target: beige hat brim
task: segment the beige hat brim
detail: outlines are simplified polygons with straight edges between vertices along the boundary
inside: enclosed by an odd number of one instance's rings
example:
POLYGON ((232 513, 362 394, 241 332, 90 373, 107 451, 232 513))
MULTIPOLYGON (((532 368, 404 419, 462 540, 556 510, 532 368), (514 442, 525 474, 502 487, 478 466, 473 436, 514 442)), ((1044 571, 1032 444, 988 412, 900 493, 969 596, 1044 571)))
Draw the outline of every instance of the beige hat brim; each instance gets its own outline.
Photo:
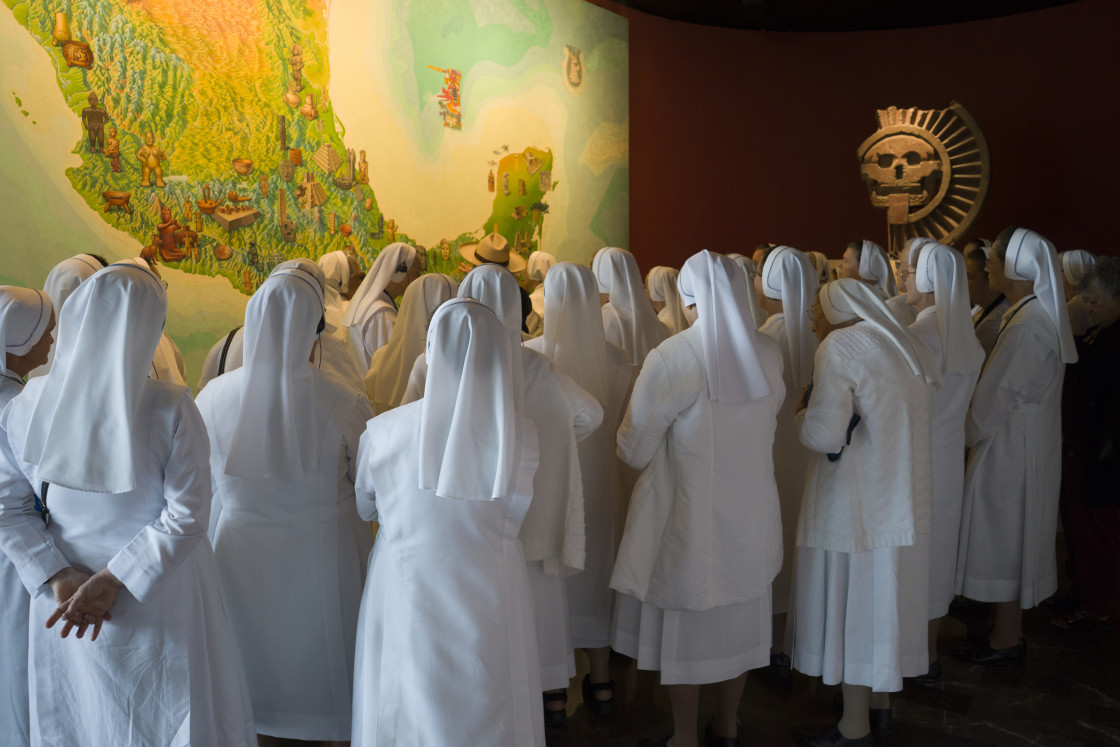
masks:
MULTIPOLYGON (((467 261, 476 266, 487 263, 478 258, 476 252, 478 246, 478 242, 474 242, 458 246, 458 251, 462 258, 467 261)), ((519 254, 511 250, 506 268, 511 272, 515 273, 525 271, 527 264, 526 259, 519 254)))

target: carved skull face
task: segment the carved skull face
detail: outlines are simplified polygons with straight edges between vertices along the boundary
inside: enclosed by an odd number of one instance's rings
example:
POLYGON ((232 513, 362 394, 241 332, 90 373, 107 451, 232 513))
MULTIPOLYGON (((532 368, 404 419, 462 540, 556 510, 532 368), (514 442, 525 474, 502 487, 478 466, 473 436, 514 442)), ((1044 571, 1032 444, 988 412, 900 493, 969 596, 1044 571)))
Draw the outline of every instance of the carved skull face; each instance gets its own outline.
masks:
POLYGON ((881 140, 870 147, 864 157, 860 169, 868 185, 872 203, 878 207, 886 207, 893 195, 908 194, 910 208, 925 206, 937 192, 942 174, 942 165, 935 149, 923 139, 908 134, 895 134, 881 140))

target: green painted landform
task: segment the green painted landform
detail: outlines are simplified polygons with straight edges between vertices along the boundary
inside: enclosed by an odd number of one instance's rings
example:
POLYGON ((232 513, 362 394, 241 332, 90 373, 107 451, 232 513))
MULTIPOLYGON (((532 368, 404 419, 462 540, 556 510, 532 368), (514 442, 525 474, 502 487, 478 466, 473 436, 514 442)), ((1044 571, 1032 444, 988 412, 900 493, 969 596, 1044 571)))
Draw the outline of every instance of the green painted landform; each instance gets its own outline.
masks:
MULTIPOLYGON (((366 266, 391 241, 410 240, 405 229, 380 212, 373 187, 335 181, 346 176, 344 127, 336 120, 329 98, 326 0, 131 0, 127 2, 2 0, 51 57, 65 101, 80 119, 93 90, 120 142, 120 172, 113 171, 110 158, 92 148, 86 136, 73 146, 83 163, 66 171, 72 186, 104 220, 145 244, 155 246, 161 207, 169 207, 175 220, 198 235, 197 244, 182 261, 163 261, 184 271, 227 277, 235 287, 251 294, 276 263, 297 256, 316 257, 340 249, 353 249, 366 266), (205 186, 213 199, 235 194, 261 214, 255 222, 229 231, 198 208, 205 186), (53 37, 57 10, 67 8, 70 37, 90 45, 94 62, 89 69, 68 65, 53 37), (141 187, 141 162, 136 155, 149 131, 162 151, 164 187, 141 187), (309 173, 321 187, 322 204, 300 210, 296 195, 309 173), (302 81, 297 100, 285 100, 293 74, 292 46, 298 44, 302 52, 302 81), (343 160, 338 169, 326 173, 311 157, 326 145, 343 160), (286 217, 294 223, 294 241, 285 241, 280 230, 280 196, 287 194, 286 217), (131 212, 108 205, 104 192, 127 193, 131 212), (245 176, 234 171, 233 159, 251 159, 251 171, 245 176), (281 148, 279 118, 285 117, 287 148, 281 148)), ((512 245, 520 231, 524 255, 536 248, 547 210, 537 176, 527 174, 522 153, 503 157, 498 171, 510 173, 511 195, 502 194, 500 176, 490 217, 453 238, 446 261, 439 246, 429 248, 429 270, 458 274, 458 245, 478 238, 496 223, 512 245), (518 179, 526 179, 526 195, 518 194, 518 179), (513 217, 517 204, 526 209, 523 218, 513 217)), ((483 54, 494 60, 495 44, 513 59, 551 34, 546 12, 517 1, 513 4, 534 23, 535 34, 525 35, 497 25, 461 29, 479 35, 476 41, 451 46, 461 50, 455 57, 434 58, 435 48, 417 50, 431 62, 468 70, 483 54)), ((463 16, 461 2, 415 2, 408 23, 414 39, 425 39, 430 24, 443 26, 463 16), (440 21, 438 14, 447 3, 460 10, 440 21)), ((546 163, 539 170, 551 170, 552 151, 529 150, 546 163)))

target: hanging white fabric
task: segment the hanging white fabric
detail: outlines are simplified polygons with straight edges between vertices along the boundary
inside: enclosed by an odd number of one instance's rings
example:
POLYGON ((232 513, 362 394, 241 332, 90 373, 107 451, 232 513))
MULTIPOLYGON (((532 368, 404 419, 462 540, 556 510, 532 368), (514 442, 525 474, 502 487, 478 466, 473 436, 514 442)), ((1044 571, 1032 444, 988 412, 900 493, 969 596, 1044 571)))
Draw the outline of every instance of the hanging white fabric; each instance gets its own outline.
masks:
POLYGON ((546 313, 544 317, 544 355, 552 360, 558 369, 570 377, 601 404, 606 404, 611 389, 610 370, 595 278, 589 267, 565 261, 553 267, 545 281, 546 313))
POLYGON ((790 246, 779 246, 771 251, 765 262, 762 273, 762 291, 767 298, 781 301, 792 370, 792 381, 799 387, 805 387, 812 379, 813 358, 817 345, 817 339, 811 327, 807 312, 812 309, 818 288, 817 271, 806 254, 790 246))
POLYGON ((309 358, 324 311, 322 292, 314 277, 300 270, 292 269, 272 273, 251 297, 246 309, 242 387, 238 415, 225 465, 225 473, 236 477, 296 480, 317 467, 319 446, 314 407, 314 378, 309 358))
POLYGON ((490 500, 511 495, 518 465, 518 427, 520 418, 513 399, 513 372, 521 367, 520 361, 514 362, 507 328, 490 309, 481 303, 461 297, 444 303, 433 316, 427 338, 427 383, 421 407, 419 462, 419 488, 435 491, 439 496, 470 500, 490 500))
POLYGON ((386 287, 392 282, 400 282, 404 280, 417 255, 417 249, 401 241, 389 245, 382 249, 350 302, 343 319, 343 325, 348 327, 359 326, 365 321, 377 301, 382 298, 386 287))
POLYGON ((830 269, 828 259, 823 253, 816 251, 809 251, 806 254, 815 268, 818 278, 818 285, 821 285, 829 281, 829 277, 830 269))
POLYGON ((898 294, 894 276, 888 256, 882 247, 876 243, 869 240, 863 240, 860 255, 859 274, 861 278, 872 281, 879 289, 884 299, 890 298, 898 294))
POLYGON ((403 295, 399 314, 388 343, 373 354, 369 373, 365 377, 366 393, 378 411, 384 411, 400 404, 406 390, 410 375, 417 358, 425 352, 426 337, 431 318, 439 306, 455 296, 458 284, 446 275, 432 273, 424 275, 408 286, 403 295))
POLYGON ((1060 253, 1061 268, 1065 281, 1075 287, 1079 286, 1084 276, 1096 263, 1096 257, 1091 253, 1085 250, 1073 250, 1060 253))
POLYGON ((664 327, 658 319, 644 290, 636 261, 631 252, 615 247, 605 247, 595 254, 592 265, 600 293, 608 293, 610 306, 617 316, 620 324, 621 347, 629 354, 634 365, 641 365, 649 351, 658 346, 666 337, 664 327))
POLYGON ((761 328, 769 316, 768 312, 764 310, 757 295, 754 280, 761 270, 753 260, 741 254, 733 253, 728 255, 743 272, 747 280, 747 289, 751 313, 757 327, 761 328))
POLYGON ((344 251, 335 251, 324 255, 318 259, 317 263, 323 272, 328 286, 341 295, 349 290, 350 280, 350 271, 347 256, 344 251))
POLYGON ((1078 359, 1062 283, 1062 272, 1054 246, 1039 234, 1028 229, 1018 228, 1013 233, 1008 243, 1004 258, 1004 275, 1010 279, 1034 281, 1034 294, 1042 305, 1055 328, 1058 338, 1058 353, 1063 363, 1074 363, 1078 359))
POLYGON ((556 258, 551 254, 541 251, 534 251, 529 255, 526 270, 526 276, 529 280, 540 283, 544 281, 551 267, 557 264, 556 258))
POLYGON ((677 280, 679 273, 675 268, 663 266, 655 266, 647 275, 646 283, 649 297, 651 301, 663 303, 664 307, 657 317, 668 327, 670 334, 676 334, 690 327, 690 323, 686 316, 677 288, 677 280))
POLYGON ((49 273, 44 283, 44 290, 48 295, 57 314, 61 314, 61 309, 66 300, 81 283, 103 268, 101 262, 90 254, 79 254, 58 263, 49 273))
POLYGON ((133 419, 165 321, 167 301, 164 288, 152 271, 135 263, 118 263, 96 273, 80 285, 67 300, 59 320, 55 359, 32 413, 22 459, 38 466, 39 479, 73 489, 101 493, 121 493, 136 489, 133 462, 133 419))
POLYGON ((954 374, 967 375, 980 372, 986 355, 974 332, 966 268, 964 258, 956 249, 934 242, 930 242, 922 245, 915 271, 915 281, 918 292, 935 294, 936 315, 941 346, 942 374, 954 374))
POLYGON ((53 312, 51 300, 45 291, 9 286, 0 286, 0 338, 3 354, 0 354, 0 375, 15 376, 7 367, 7 355, 20 356, 26 355, 41 339, 51 320, 53 312))
POLYGON ((521 338, 521 298, 517 281, 513 274, 500 265, 484 264, 473 268, 459 285, 457 296, 478 301, 491 310, 505 326, 513 352, 512 392, 518 412, 524 412, 524 400, 523 367, 520 354, 521 338))
POLYGON ((679 278, 679 287, 684 303, 697 306, 698 319, 695 325, 700 331, 710 401, 737 403, 754 401, 770 395, 772 390, 757 352, 757 330, 750 314, 744 274, 730 258, 703 249, 684 263, 679 278))
POLYGON ((914 374, 922 376, 928 383, 940 386, 940 375, 930 349, 896 319, 872 287, 856 279, 842 278, 826 284, 819 293, 822 308, 828 320, 835 325, 859 319, 877 328, 885 334, 902 354, 914 374))

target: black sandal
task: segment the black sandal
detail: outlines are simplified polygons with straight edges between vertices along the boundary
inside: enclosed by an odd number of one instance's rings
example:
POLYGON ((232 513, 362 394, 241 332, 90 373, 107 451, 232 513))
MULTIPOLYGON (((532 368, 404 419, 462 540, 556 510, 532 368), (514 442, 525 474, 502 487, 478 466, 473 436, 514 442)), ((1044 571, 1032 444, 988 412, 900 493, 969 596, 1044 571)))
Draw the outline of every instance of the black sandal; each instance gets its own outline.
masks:
POLYGON ((567 719, 566 707, 567 701, 567 694, 566 689, 558 692, 546 692, 542 693, 544 708, 544 722, 546 726, 561 726, 565 724, 567 719), (549 708, 547 704, 559 702, 564 704, 564 708, 554 710, 549 708))
POLYGON ((592 684, 589 679, 590 675, 585 673, 581 686, 584 706, 596 716, 608 716, 616 714, 616 707, 614 695, 614 684, 612 679, 602 683, 592 684), (595 694, 608 691, 611 693, 611 698, 606 700, 598 699, 595 694))

